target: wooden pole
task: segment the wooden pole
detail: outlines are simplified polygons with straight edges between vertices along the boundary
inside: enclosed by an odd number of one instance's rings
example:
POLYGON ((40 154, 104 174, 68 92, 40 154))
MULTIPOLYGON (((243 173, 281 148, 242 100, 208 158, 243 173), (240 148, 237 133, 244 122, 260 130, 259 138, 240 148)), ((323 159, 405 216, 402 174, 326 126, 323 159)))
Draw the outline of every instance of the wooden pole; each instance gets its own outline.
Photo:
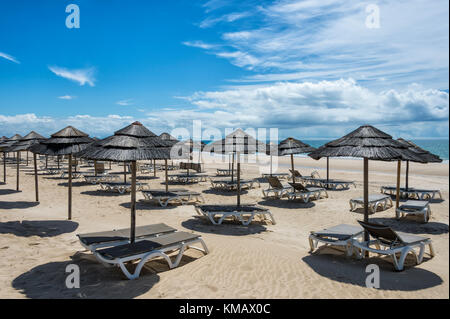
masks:
POLYGON ((6 183, 6 152, 3 152, 3 161, 4 159, 3 164, 4 164, 3 167, 4 179, 4 183, 6 183))
POLYGON ((237 206, 240 207, 241 203, 240 196, 241 192, 240 175, 240 154, 238 151, 236 155, 237 167, 237 206))
POLYGON ((236 154, 232 153, 232 158, 231 173, 231 180, 233 183, 234 179, 234 167, 235 155, 236 154))
POLYGON ((68 189, 68 220, 71 220, 72 218, 72 154, 69 154, 69 160, 68 158, 69 163, 68 172, 69 172, 68 189))
POLYGON ((132 245, 135 241, 135 237, 136 217, 136 161, 132 161, 131 164, 131 175, 132 180, 131 191, 131 224, 130 241, 132 245))
POLYGON ((401 161, 400 159, 397 163, 397 176, 396 193, 396 209, 399 208, 400 192, 400 184, 401 166, 401 161))
MULTIPOLYGON (((364 178, 363 184, 364 204, 364 222, 368 222, 369 220, 369 211, 368 207, 369 207, 368 201, 369 197, 368 180, 369 179, 368 172, 369 167, 368 158, 364 158, 364 167, 363 180, 364 178)), ((369 241, 369 235, 366 230, 365 235, 365 241, 369 241)))
POLYGON ((294 158, 292 153, 291 155, 291 159, 292 175, 293 183, 295 183, 295 175, 294 170, 295 172, 294 165, 294 158))
POLYGON ((60 157, 58 154, 57 159, 57 168, 60 169, 60 157))
POLYGON ((16 163, 17 169, 16 186, 16 190, 19 191, 19 174, 20 176, 19 172, 20 156, 20 151, 18 151, 17 154, 17 159, 16 163))
POLYGON ((409 161, 406 161, 406 170, 405 183, 405 187, 407 191, 409 187, 409 161))
POLYGON ((38 183, 38 179, 37 162, 37 156, 34 152, 33 154, 34 167, 35 183, 35 188, 36 202, 39 202, 39 196, 38 183))
POLYGON ((126 185, 126 162, 124 162, 124 167, 123 165, 124 171, 124 182, 126 185))
POLYGON ((168 162, 166 158, 165 160, 165 187, 167 193, 168 191, 168 162))
POLYGON ((47 170, 48 166, 48 155, 45 155, 45 167, 47 170))
POLYGON ((26 152, 26 166, 28 166, 29 162, 29 155, 27 150, 26 152))
POLYGON ((154 159, 153 162, 153 169, 154 171, 153 176, 156 177, 156 159, 154 159))
POLYGON ((94 160, 94 176, 97 176, 97 162, 98 161, 94 160))
POLYGON ((270 155, 270 175, 272 178, 272 157, 274 156, 270 155))
POLYGON ((327 182, 329 182, 329 157, 327 157, 327 182))

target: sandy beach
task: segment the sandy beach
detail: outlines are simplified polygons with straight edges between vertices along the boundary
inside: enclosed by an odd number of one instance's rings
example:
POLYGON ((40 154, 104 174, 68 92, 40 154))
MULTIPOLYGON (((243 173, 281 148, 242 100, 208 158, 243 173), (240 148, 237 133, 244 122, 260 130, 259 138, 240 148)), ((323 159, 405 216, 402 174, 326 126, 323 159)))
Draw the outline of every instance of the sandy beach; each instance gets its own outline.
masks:
MULTIPOLYGON (((431 238, 437 255, 430 260, 426 254, 423 264, 415 265, 409 258, 404 272, 394 272, 391 259, 374 257, 363 261, 345 257, 341 250, 327 248, 313 254, 309 253, 308 236, 310 232, 343 223, 354 224, 364 216, 359 212, 349 212, 349 199, 362 196, 362 160, 330 159, 331 177, 356 181, 356 188, 340 191, 329 191, 329 197, 307 203, 262 199, 262 189, 269 187, 265 181, 261 181, 261 187, 243 192, 242 201, 246 203, 257 203, 270 209, 277 221, 277 225, 255 222, 247 227, 231 222, 217 227, 198 217, 192 205, 162 207, 142 202, 143 196, 139 191, 137 199, 137 225, 163 223, 181 230, 201 234, 211 253, 205 256, 199 251, 187 251, 180 267, 170 270, 166 263, 158 260, 148 263, 138 280, 126 280, 119 269, 103 267, 79 243, 75 234, 130 227, 130 195, 101 192, 99 186, 86 184, 81 178, 73 182, 73 221, 67 221, 67 180, 47 175, 39 175, 40 203, 34 202, 34 179, 32 165, 21 165, 20 178, 20 192, 16 192, 15 166, 7 166, 7 184, 0 183, 0 298, 279 298, 449 298, 449 163, 423 165, 412 163, 410 167, 410 187, 440 189, 444 199, 431 202, 432 219, 425 225, 412 216, 396 221, 394 207, 371 215, 371 220, 383 223, 397 230, 431 238), (365 266, 372 263, 379 265, 381 273, 381 289, 365 288, 365 266), (81 272, 81 289, 67 289, 65 285, 67 264, 78 264, 81 272)), ((369 165, 370 194, 379 194, 381 185, 396 185, 396 163, 371 161, 369 165)), ((201 192, 208 204, 236 203, 235 192, 223 193, 211 190, 209 181, 182 187, 201 192)), ((316 169, 323 178, 326 174, 326 161, 295 157, 296 168, 305 175, 316 169)), ((155 180, 152 174, 138 176, 138 180, 158 189, 164 188, 164 171, 159 171, 155 180)), ((257 178, 261 176, 258 164, 243 164, 243 178, 257 178)), ((227 168, 227 163, 215 163, 204 154, 205 170, 212 176, 218 167, 227 168)), ((288 172, 290 158, 279 158, 278 172, 288 172)), ((120 172, 123 168, 113 163, 113 171, 120 172)))

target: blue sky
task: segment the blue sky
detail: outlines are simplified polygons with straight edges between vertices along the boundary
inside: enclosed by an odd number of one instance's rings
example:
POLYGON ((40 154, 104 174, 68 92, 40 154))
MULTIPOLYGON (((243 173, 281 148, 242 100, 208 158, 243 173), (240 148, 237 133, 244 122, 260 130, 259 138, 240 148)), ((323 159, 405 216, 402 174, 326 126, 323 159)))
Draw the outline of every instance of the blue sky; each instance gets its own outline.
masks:
POLYGON ((0 2, 0 135, 25 134, 32 129, 47 135, 67 125, 74 125, 92 135, 103 137, 137 119, 156 133, 182 127, 191 128, 193 119, 201 120, 204 128, 241 128, 277 127, 282 137, 293 136, 300 138, 323 137, 337 137, 362 124, 373 124, 395 136, 412 137, 448 137, 448 58, 448 1, 403 0, 363 2, 335 0, 223 1, 97 1, 93 0, 51 1, 17 1, 5 0, 0 2), (80 29, 68 29, 64 23, 68 14, 64 9, 73 2, 80 7, 80 29), (380 21, 379 28, 367 28, 367 4, 378 4, 380 21))

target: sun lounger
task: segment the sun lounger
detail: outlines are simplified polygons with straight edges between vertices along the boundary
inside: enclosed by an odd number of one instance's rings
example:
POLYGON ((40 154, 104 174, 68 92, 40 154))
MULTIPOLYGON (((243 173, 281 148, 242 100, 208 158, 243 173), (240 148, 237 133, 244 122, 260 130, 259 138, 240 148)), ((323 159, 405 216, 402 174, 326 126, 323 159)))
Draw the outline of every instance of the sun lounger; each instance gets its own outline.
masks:
MULTIPOLYGON (((409 188, 408 189, 404 188, 400 188, 400 197, 404 197, 409 198, 420 200, 434 200, 438 195, 440 199, 443 199, 442 195, 440 191, 440 190, 425 189, 409 188)), ((381 189, 381 193, 387 194, 395 196, 396 194, 396 187, 392 186, 382 186, 381 189)))
MULTIPOLYGON (((210 178, 211 186, 212 188, 217 189, 231 191, 237 190, 237 180, 230 181, 232 180, 229 179, 225 180, 221 180, 215 179, 210 178)), ((244 189, 252 189, 257 182, 259 188, 261 186, 260 185, 259 181, 255 180, 247 180, 241 179, 240 182, 240 186, 241 190, 244 189)))
POLYGON ((293 191, 293 187, 291 186, 283 185, 277 177, 273 176, 267 178, 270 187, 268 189, 262 190, 263 196, 265 198, 274 198, 279 199, 283 197, 287 197, 288 194, 293 191))
POLYGON ((431 239, 423 237, 395 231, 389 227, 380 224, 366 223, 359 221, 361 225, 369 234, 374 240, 360 242, 354 240, 353 245, 356 249, 358 259, 364 258, 365 252, 371 252, 383 255, 391 256, 393 260, 395 269, 399 271, 403 270, 404 266, 404 262, 408 254, 411 253, 415 256, 416 263, 419 264, 422 262, 426 246, 429 245, 430 256, 434 257, 435 254, 433 248, 431 239), (418 253, 414 250, 418 248, 419 249, 418 253))
POLYGON ((119 175, 102 174, 100 175, 83 175, 84 178, 86 182, 95 185, 95 184, 106 183, 111 183, 116 182, 118 181, 120 177, 119 175))
MULTIPOLYGON (((380 206, 384 210, 393 206, 392 198, 388 195, 376 194, 371 194, 373 195, 369 195, 369 201, 368 199, 369 207, 369 211, 373 213, 377 212, 377 211, 380 206)), ((359 207, 364 207, 364 199, 365 198, 361 197, 360 198, 350 199, 349 203, 350 205, 350 211, 354 211, 359 207)))
POLYGON ((352 225, 343 224, 328 228, 320 231, 312 232, 309 237, 310 248, 310 252, 312 252, 318 248, 318 243, 321 242, 325 244, 324 246, 340 246, 345 247, 347 256, 353 255, 353 241, 359 238, 363 238, 364 231, 362 227, 358 225, 352 225))
POLYGON ((200 193, 186 190, 172 190, 168 192, 164 190, 143 190, 142 193, 147 201, 157 202, 160 206, 165 207, 172 202, 179 203, 183 205, 192 202, 196 203, 199 202, 204 202, 204 199, 200 193))
MULTIPOLYGON (((127 229, 121 229, 109 231, 91 233, 81 234, 77 235, 82 246, 89 251, 94 252, 100 248, 111 247, 129 243, 130 229, 126 228, 127 229)), ((159 224, 156 224, 136 227, 135 231, 136 241, 138 241, 153 237, 159 236, 163 234, 171 233, 177 230, 162 223, 159 224)))
POLYGON ((428 222, 431 216, 431 209, 428 201, 410 200, 408 200, 400 205, 396 210, 396 217, 398 221, 401 217, 403 217, 408 214, 415 215, 421 215, 423 216, 424 224, 428 222))
POLYGON ((329 180, 323 179, 321 179, 317 181, 318 185, 325 188, 333 190, 336 190, 340 188, 343 189, 348 189, 351 185, 355 187, 356 189, 356 185, 354 181, 346 181, 330 179, 329 180))
POLYGON ((277 177, 279 179, 289 179, 289 176, 291 176, 287 173, 271 173, 273 174, 267 173, 263 173, 262 176, 264 178, 273 177, 277 177))
POLYGON ((165 259, 171 269, 177 267, 180 263, 186 249, 190 248, 198 250, 208 254, 209 252, 201 236, 195 234, 184 232, 175 232, 150 239, 139 241, 132 244, 131 243, 113 247, 98 250, 94 252, 95 257, 101 262, 107 265, 112 265, 119 266, 126 277, 131 280, 138 278, 143 267, 150 260, 161 257, 165 259), (130 263, 138 262, 133 274, 126 268, 125 264, 130 263), (179 251, 173 262, 167 253, 174 251, 179 251), (203 248, 192 246, 199 242, 203 248))
POLYGON ((246 205, 248 204, 239 206, 233 205, 196 205, 195 208, 198 214, 210 220, 212 224, 216 225, 220 225, 225 219, 229 219, 241 222, 245 226, 249 225, 257 215, 261 220, 265 221, 271 219, 272 224, 276 224, 275 220, 269 209, 254 205, 246 205))
POLYGON ((178 174, 168 175, 168 181, 174 183, 188 184, 191 183, 206 182, 207 180, 208 175, 203 173, 193 173, 188 175, 186 174, 178 174))
POLYGON ((231 176, 233 171, 234 176, 237 176, 237 169, 232 170, 230 169, 217 169, 217 176, 231 176))
POLYGON ((320 199, 324 194, 324 197, 328 198, 328 194, 326 190, 326 189, 318 187, 305 187, 303 184, 299 183, 288 183, 293 187, 293 191, 287 194, 288 199, 291 200, 295 200, 299 198, 304 202, 306 203, 310 201, 310 199, 320 199))
MULTIPOLYGON (((131 190, 131 183, 115 182, 111 182, 105 183, 101 182, 100 185, 101 189, 107 191, 115 191, 120 193, 121 194, 132 191, 131 190)), ((139 191, 143 190, 144 188, 147 184, 139 182, 136 182, 136 189, 139 191)))
MULTIPOLYGON (((80 172, 72 171, 72 179, 76 179, 81 177, 83 175, 80 172)), ((60 177, 62 179, 66 178, 67 177, 68 179, 69 173, 68 171, 67 171, 62 171, 60 177)))

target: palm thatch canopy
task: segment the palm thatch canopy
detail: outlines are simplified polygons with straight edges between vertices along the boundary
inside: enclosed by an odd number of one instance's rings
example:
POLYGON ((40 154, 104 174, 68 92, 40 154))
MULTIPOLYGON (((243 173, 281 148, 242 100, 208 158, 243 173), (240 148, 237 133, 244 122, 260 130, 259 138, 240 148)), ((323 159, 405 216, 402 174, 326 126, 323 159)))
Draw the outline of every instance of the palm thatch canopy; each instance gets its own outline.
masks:
POLYGON ((205 150, 206 150, 212 153, 228 154, 230 153, 253 154, 257 152, 265 153, 267 149, 267 145, 264 143, 259 141, 252 136, 248 134, 241 129, 237 129, 223 139, 214 142, 205 146, 205 150))
POLYGON ((54 156, 63 155, 74 154, 79 152, 84 149, 94 141, 85 133, 71 126, 69 126, 51 135, 49 139, 43 141, 30 147, 30 151, 37 154, 54 156))
POLYGON ((329 142, 309 154, 313 159, 319 159, 323 157, 347 157, 366 158, 370 160, 392 161, 397 160, 407 160, 417 162, 425 162, 422 158, 415 153, 408 149, 408 147, 395 140, 391 136, 372 126, 368 125, 364 125, 350 133, 336 140, 329 142))
POLYGON ((39 134, 33 131, 31 131, 31 132, 18 141, 8 148, 5 150, 8 152, 26 151, 28 150, 34 145, 38 143, 46 140, 46 138, 39 134))
POLYGON ((21 139, 22 139, 22 136, 18 134, 16 134, 10 138, 8 138, 1 143, 0 146, 0 150, 5 151, 6 149, 7 148, 11 146, 17 142, 21 139))
POLYGON ((159 137, 163 140, 171 144, 172 145, 174 145, 180 142, 180 141, 168 133, 164 132, 159 137))
POLYGON ((425 163, 438 163, 442 162, 442 160, 439 156, 432 153, 424 149, 423 149, 411 141, 408 141, 402 138, 398 138, 397 141, 399 142, 415 153, 423 159, 425 163))
POLYGON ((316 149, 308 144, 294 138, 290 137, 285 139, 275 146, 271 145, 268 149, 268 155, 282 156, 294 154, 310 153, 316 149))
POLYGON ((171 144, 163 140, 152 132, 139 122, 134 122, 128 126, 115 132, 113 136, 108 137, 102 140, 95 142, 84 150, 76 154, 79 157, 94 160, 102 160, 122 162, 159 159, 170 159, 170 150, 171 144))

